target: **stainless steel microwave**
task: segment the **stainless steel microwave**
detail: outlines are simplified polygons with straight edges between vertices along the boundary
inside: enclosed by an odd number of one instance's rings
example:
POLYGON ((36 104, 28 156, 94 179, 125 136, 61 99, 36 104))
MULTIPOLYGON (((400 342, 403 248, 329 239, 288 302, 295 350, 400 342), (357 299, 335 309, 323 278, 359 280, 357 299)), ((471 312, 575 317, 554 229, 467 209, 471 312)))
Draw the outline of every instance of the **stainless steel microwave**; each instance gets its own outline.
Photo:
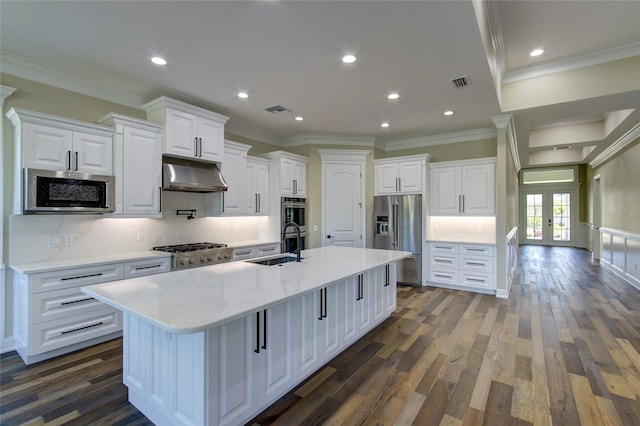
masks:
POLYGON ((99 175, 94 175, 70 171, 58 171, 24 168, 24 213, 28 214, 39 213, 108 213, 115 211, 115 180, 113 176, 99 175))

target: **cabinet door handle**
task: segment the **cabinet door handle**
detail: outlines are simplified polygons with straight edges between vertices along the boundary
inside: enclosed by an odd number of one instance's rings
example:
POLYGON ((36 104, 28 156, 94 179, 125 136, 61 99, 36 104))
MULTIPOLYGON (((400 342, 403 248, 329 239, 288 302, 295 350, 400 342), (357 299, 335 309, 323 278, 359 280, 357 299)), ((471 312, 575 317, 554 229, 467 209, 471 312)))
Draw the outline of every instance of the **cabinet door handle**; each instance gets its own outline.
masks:
POLYGON ((162 187, 160 186, 158 187, 159 191, 159 209, 159 213, 162 213, 162 187))
POLYGON ((385 273, 386 277, 385 278, 385 282, 384 287, 386 287, 390 285, 390 265, 386 264, 388 265, 385 265, 385 273))
POLYGON ((198 138, 196 137, 194 137, 194 157, 197 157, 198 155, 198 146, 197 148, 198 138))
POLYGON ((224 192, 221 193, 222 201, 221 212, 224 212, 225 210, 225 201, 224 192))
POLYGON ((398 190, 401 191, 402 191, 401 181, 401 177, 399 177, 398 180, 398 190))
POLYGON ((261 194, 257 194, 258 200, 258 212, 261 212, 261 194))
POLYGON ((327 318, 327 289, 325 286, 324 291, 324 310, 323 317, 326 318, 327 318))
POLYGON ((322 321, 323 317, 323 289, 321 289, 319 290, 320 294, 320 298, 319 296, 320 302, 320 307, 318 320, 322 321))
POLYGON ((363 276, 361 273, 359 276, 358 274, 357 292, 357 296, 356 300, 363 300, 363 276))
POLYGON ((260 353, 260 313, 256 311, 256 349, 253 351, 256 353, 260 353))
POLYGON ((458 196, 458 201, 459 213, 461 213, 462 212, 461 207, 461 195, 458 196))
POLYGON ((72 167, 71 158, 71 152, 69 149, 67 152, 67 170, 69 170, 70 171, 72 167))
POLYGON ((75 171, 78 171, 78 151, 75 151, 75 171))
POLYGON ((262 346, 262 349, 266 350, 267 348, 267 309, 266 309, 264 310, 263 311, 264 320, 263 323, 263 332, 264 342, 262 346))
POLYGON ((200 136, 199 141, 199 157, 202 157, 202 151, 203 153, 202 145, 203 147, 202 139, 200 136))
POLYGON ((465 195, 462 195, 462 212, 465 212, 465 195))
POLYGON ((259 212, 259 208, 258 193, 254 194, 254 203, 255 205, 254 212, 257 213, 259 212))

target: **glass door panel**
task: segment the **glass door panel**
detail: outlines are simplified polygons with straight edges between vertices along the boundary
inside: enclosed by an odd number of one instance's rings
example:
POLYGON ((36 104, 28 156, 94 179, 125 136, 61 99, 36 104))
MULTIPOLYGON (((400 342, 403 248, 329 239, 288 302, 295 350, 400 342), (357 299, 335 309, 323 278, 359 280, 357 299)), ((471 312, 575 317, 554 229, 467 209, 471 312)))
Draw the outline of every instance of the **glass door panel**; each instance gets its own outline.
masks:
POLYGON ((567 242, 571 240, 571 194, 567 192, 565 193, 553 193, 552 221, 553 225, 553 240, 567 242))
POLYGON ((536 240, 541 241, 543 238, 543 232, 542 227, 543 221, 542 208, 543 194, 539 193, 531 193, 526 195, 526 240, 536 240))

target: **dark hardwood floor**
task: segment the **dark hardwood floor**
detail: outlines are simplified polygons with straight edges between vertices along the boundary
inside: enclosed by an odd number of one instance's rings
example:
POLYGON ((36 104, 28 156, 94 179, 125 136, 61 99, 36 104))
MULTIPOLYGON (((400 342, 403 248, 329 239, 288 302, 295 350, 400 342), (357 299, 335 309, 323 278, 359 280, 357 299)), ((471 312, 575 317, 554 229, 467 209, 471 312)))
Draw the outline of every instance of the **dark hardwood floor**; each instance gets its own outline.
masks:
MULTIPOLYGON (((398 309, 390 318, 252 421, 253 425, 393 425, 500 425, 504 424, 527 425, 640 425, 640 292, 590 262, 590 253, 578 249, 523 246, 520 250, 520 264, 509 300, 447 289, 401 287, 398 291, 398 309)), ((27 367, 14 352, 0 357, 0 421, 1 425, 32 424, 110 424, 115 425, 150 424, 128 401, 122 379, 121 340, 117 340, 27 367)))

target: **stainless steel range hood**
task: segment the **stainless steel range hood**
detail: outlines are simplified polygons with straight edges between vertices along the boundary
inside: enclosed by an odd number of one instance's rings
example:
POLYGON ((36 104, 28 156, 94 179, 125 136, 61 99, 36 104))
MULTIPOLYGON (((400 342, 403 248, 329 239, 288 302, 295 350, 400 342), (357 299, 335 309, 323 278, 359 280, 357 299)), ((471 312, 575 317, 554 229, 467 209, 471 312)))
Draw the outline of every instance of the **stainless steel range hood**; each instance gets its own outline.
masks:
POLYGON ((177 159, 167 157, 163 157, 163 190, 190 192, 198 192, 202 193, 227 191, 228 187, 217 165, 177 159))

